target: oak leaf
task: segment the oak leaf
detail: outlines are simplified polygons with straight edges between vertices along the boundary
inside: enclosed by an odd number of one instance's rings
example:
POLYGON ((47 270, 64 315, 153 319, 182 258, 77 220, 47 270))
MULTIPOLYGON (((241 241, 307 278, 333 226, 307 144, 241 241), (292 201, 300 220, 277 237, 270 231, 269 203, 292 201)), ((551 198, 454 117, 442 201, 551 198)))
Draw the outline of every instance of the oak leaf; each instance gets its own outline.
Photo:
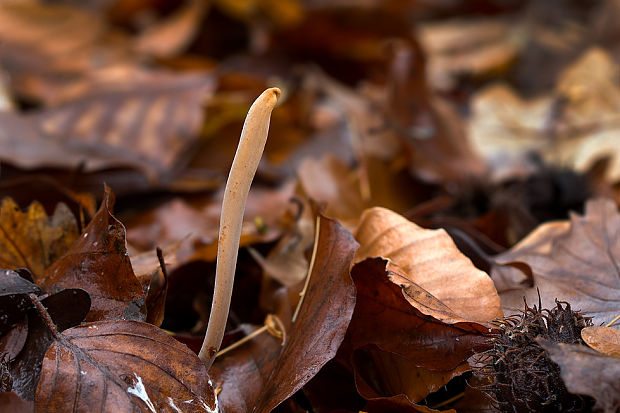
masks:
POLYGON ((20 268, 27 268, 36 280, 41 274, 65 253, 77 238, 79 234, 76 219, 66 205, 58 204, 52 216, 48 217, 42 205, 34 201, 24 213, 11 198, 4 198, 0 206, 0 267, 11 269, 20 268))

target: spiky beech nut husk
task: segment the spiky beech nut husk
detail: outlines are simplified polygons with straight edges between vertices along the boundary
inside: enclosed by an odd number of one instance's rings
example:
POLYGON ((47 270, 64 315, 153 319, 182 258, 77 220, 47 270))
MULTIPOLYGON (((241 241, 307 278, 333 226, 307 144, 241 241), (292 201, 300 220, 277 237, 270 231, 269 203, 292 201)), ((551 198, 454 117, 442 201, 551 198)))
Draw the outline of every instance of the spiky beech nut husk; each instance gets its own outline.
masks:
POLYGON ((583 328, 592 324, 591 320, 580 313, 572 310, 569 303, 556 300, 556 307, 550 310, 525 305, 525 309, 521 314, 505 318, 498 323, 500 333, 492 338, 492 348, 481 354, 480 360, 484 365, 479 372, 486 377, 487 384, 481 388, 489 397, 497 409, 505 413, 548 412, 590 412, 593 405, 593 399, 569 393, 560 375, 560 367, 550 359, 547 353, 537 342, 537 338, 568 344, 583 344, 580 333, 583 328))

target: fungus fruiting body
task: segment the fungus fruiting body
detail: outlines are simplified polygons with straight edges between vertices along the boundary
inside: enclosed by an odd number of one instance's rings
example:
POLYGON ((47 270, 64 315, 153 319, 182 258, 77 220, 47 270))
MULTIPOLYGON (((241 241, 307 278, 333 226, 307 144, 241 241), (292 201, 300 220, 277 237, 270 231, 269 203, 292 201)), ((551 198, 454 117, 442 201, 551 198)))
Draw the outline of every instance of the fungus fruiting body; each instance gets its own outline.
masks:
POLYGON ((246 201, 249 190, 263 152, 268 133, 271 113, 280 95, 280 90, 276 88, 271 88, 264 91, 255 101, 250 108, 246 117, 237 149, 230 171, 226 185, 222 206, 218 244, 217 262, 214 295, 207 331, 199 355, 201 360, 210 367, 221 344, 228 316, 231 298, 239 244, 246 201))

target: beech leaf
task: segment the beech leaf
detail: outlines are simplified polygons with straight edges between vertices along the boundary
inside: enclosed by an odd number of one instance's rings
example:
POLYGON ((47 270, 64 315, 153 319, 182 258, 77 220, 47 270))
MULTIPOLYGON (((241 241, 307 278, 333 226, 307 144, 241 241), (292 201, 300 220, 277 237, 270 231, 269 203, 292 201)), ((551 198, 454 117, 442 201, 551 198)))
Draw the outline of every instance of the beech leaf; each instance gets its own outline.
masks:
POLYGON ((126 248, 125 228, 112 214, 114 198, 110 189, 106 185, 105 196, 100 208, 82 234, 68 252, 43 274, 37 281, 48 290, 55 290, 66 288, 81 288, 90 294, 92 302, 91 310, 86 321, 108 319, 126 319, 145 320, 145 315, 142 309, 145 303, 145 296, 140 283, 134 274, 126 248))
POLYGON ((539 341, 540 345, 548 352, 552 360, 561 367, 561 376, 568 390, 573 393, 592 396, 597 400, 594 410, 606 413, 615 413, 620 405, 620 359, 607 356, 581 345, 572 345, 547 341, 539 341))
POLYGON ((475 267, 457 248, 450 236, 443 229, 435 230, 423 229, 400 215, 383 208, 372 208, 365 211, 355 234, 356 238, 361 245, 353 262, 358 263, 368 258, 380 257, 388 259, 399 267, 405 273, 408 280, 431 294, 455 314, 466 320, 481 322, 486 322, 502 316, 497 292, 489 276, 475 267))
POLYGON ((606 355, 613 357, 620 358, 620 330, 611 327, 597 326, 589 326, 581 330, 581 336, 585 343, 592 348, 606 355))
POLYGON ((161 330, 149 324, 133 321, 101 321, 82 325, 65 331, 57 336, 45 355, 35 400, 35 409, 42 411, 78 411, 101 412, 126 411, 164 412, 213 412, 217 410, 215 394, 208 377, 206 367, 191 350, 161 330))
MULTIPOLYGON (((584 217, 572 213, 569 228, 565 231, 552 224, 545 224, 535 231, 536 236, 529 236, 510 250, 497 256, 494 260, 499 264, 515 266, 531 274, 534 284, 530 289, 518 284, 501 294, 502 305, 506 310, 519 311, 523 306, 523 296, 530 303, 537 303, 539 291, 543 308, 551 308, 555 306, 555 299, 570 302, 572 307, 583 312, 592 317, 595 325, 609 323, 620 311, 620 215, 615 204, 611 200, 598 199, 587 201, 584 217)), ((494 276, 503 267, 494 267, 492 271, 494 276)))

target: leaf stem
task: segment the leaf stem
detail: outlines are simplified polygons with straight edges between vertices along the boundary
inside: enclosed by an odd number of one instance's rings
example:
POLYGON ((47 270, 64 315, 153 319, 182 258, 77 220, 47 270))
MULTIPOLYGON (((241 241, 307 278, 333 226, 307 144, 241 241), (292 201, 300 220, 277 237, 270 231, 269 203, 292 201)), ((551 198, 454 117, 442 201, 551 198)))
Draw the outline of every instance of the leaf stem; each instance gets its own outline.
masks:
POLYGON ((264 91, 251 106, 246 117, 239 142, 226 185, 221 212, 214 294, 210 316, 206 334, 199 354, 200 358, 209 369, 221 345, 228 316, 232 292, 245 205, 248 193, 265 145, 268 133, 271 113, 281 93, 278 88, 271 88, 264 91))
POLYGON ((59 333, 57 327, 49 314, 47 310, 43 305, 36 294, 30 293, 29 298, 36 308, 38 312, 41 316, 54 337, 57 338, 59 337, 59 333))

